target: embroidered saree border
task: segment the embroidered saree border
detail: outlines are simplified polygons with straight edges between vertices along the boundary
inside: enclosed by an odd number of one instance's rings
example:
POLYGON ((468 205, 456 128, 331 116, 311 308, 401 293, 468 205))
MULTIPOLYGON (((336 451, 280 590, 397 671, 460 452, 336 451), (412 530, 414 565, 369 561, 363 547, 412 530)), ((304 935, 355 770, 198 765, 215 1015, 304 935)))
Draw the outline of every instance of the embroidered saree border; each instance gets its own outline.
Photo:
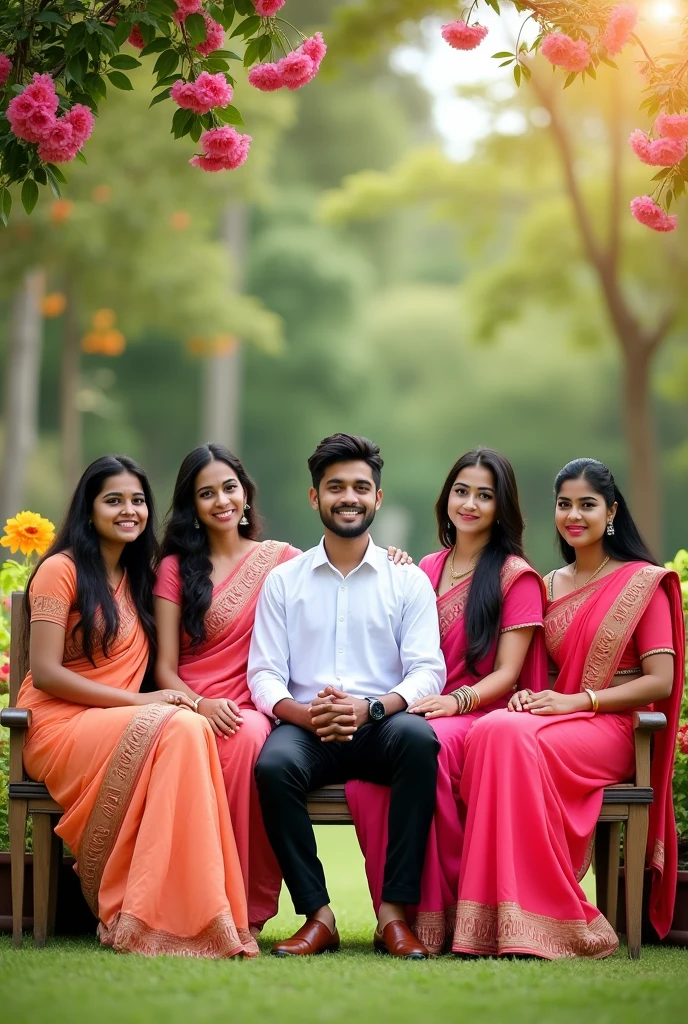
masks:
POLYGON ((524 910, 520 905, 514 902, 502 902, 494 906, 463 900, 458 903, 453 948, 454 952, 490 955, 516 952, 531 954, 548 959, 583 957, 599 958, 608 956, 618 948, 618 937, 606 918, 600 914, 589 923, 584 920, 560 920, 524 910))
POLYGON ((66 627, 69 615, 70 609, 69 605, 60 599, 53 596, 38 594, 31 601, 31 622, 38 621, 48 621, 66 627))
POLYGON ((243 954, 249 957, 256 957, 259 953, 257 943, 248 930, 238 930, 230 913, 220 914, 195 936, 182 936, 151 928, 137 917, 121 912, 109 928, 101 922, 97 931, 101 942, 121 953, 132 952, 149 956, 169 955, 196 958, 221 959, 243 954))
POLYGON ((281 557, 288 546, 285 542, 265 541, 252 551, 238 569, 226 580, 222 590, 213 600, 205 618, 206 642, 197 650, 201 651, 206 647, 212 644, 243 611, 246 606, 256 597, 268 573, 279 564, 281 557))
MULTIPOLYGON (((440 641, 444 640, 454 622, 464 614, 470 587, 470 578, 445 593, 438 600, 438 610, 440 633, 440 641)), ((503 566, 500 579, 503 597, 505 596, 513 583, 522 572, 532 568, 528 562, 518 556, 510 556, 503 566)), ((524 628, 522 625, 511 628, 524 628)))
POLYGON ((129 722, 112 754, 84 831, 78 853, 78 863, 81 886, 85 898, 94 915, 98 917, 98 895, 105 866, 113 850, 134 790, 144 764, 159 733, 178 707, 161 704, 150 704, 142 707, 129 722))
POLYGON ((422 911, 417 914, 412 930, 416 937, 426 948, 431 956, 439 956, 451 942, 455 929, 457 908, 454 904, 443 911, 422 911))

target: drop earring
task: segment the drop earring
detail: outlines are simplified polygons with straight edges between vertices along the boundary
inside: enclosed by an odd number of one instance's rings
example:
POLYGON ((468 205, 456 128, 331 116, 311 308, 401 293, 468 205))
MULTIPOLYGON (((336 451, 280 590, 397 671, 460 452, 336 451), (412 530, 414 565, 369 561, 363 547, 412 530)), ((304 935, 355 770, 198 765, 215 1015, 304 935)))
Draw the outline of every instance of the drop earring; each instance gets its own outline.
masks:
POLYGON ((612 536, 615 534, 615 530, 612 519, 607 521, 606 532, 608 536, 612 536))
POLYGON ((244 512, 239 522, 239 525, 244 526, 249 525, 249 521, 246 515, 246 511, 249 510, 251 506, 247 503, 245 503, 244 508, 244 512))
POLYGON ((198 520, 195 516, 193 522, 194 529, 198 530, 200 529, 200 525, 198 520))

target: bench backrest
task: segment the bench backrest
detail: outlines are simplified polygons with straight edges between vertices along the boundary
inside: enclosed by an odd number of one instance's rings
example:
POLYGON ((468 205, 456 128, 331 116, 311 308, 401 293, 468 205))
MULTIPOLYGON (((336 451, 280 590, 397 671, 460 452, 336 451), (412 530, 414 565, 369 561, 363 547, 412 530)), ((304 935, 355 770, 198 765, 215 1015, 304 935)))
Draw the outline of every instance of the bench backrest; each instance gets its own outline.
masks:
POLYGON ((27 632, 25 628, 24 593, 18 591, 11 594, 10 653, 9 688, 9 707, 15 706, 21 685, 29 669, 29 656, 27 640, 27 632))

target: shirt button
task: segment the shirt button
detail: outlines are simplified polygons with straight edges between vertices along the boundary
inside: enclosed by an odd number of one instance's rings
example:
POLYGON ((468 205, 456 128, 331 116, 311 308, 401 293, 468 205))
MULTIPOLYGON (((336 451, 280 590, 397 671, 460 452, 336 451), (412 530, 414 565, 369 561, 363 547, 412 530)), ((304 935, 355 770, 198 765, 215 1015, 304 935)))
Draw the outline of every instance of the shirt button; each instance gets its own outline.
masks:
POLYGON ((342 654, 343 653, 343 649, 340 648, 338 651, 339 654, 342 654))
POLYGON ((341 591, 345 591, 346 590, 346 586, 342 585, 340 588, 341 591))
POLYGON ((344 616, 340 616, 339 619, 340 622, 344 622, 344 616))

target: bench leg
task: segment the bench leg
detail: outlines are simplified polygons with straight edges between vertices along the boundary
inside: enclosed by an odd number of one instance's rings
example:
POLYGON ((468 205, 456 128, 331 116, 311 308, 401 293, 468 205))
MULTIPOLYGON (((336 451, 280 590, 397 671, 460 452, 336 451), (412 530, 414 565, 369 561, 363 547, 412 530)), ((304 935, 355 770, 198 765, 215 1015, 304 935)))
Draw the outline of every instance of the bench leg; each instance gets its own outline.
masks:
POLYGON ((13 944, 15 948, 21 948, 23 936, 22 932, 23 918, 26 828, 28 807, 28 801, 23 799, 11 799, 9 803, 8 822, 9 827, 10 845, 13 933, 13 944))
POLYGON ((595 849, 594 856, 596 888, 596 903, 599 910, 608 920, 616 931, 617 917, 618 889, 620 854, 620 822, 602 822, 597 825, 595 837, 595 849))
POLYGON ((53 831, 53 816, 49 814, 39 813, 33 816, 34 878, 34 943, 36 947, 44 947, 48 936, 54 933, 59 865, 61 857, 61 841, 53 831))
POLYGON ((640 959, 641 943, 642 908, 645 857, 649 819, 649 810, 647 805, 632 805, 629 809, 629 817, 626 825, 625 844, 625 883, 626 905, 626 930, 629 959, 640 959))

